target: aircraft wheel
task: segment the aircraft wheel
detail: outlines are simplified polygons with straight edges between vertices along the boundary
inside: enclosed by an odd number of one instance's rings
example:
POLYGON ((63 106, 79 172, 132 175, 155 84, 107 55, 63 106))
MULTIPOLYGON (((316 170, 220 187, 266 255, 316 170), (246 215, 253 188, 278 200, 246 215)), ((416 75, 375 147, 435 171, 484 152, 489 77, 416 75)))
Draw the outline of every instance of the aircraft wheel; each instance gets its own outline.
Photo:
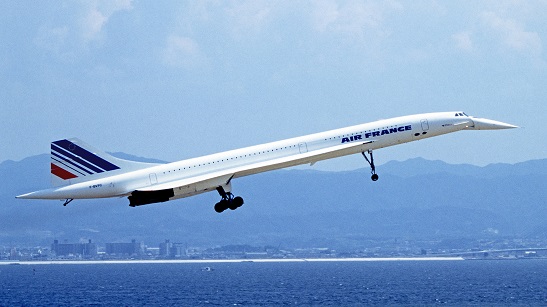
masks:
POLYGON ((214 208, 217 213, 221 213, 227 209, 228 208, 226 200, 221 200, 221 201, 215 204, 214 208))
POLYGON ((238 208, 237 205, 232 201, 234 200, 232 200, 229 205, 228 208, 231 210, 236 210, 238 208))
POLYGON ((373 174, 371 177, 372 181, 376 181, 380 178, 379 177, 377 174, 373 174))
POLYGON ((244 203, 244 201, 242 197, 236 196, 238 197, 235 197, 232 201, 232 202, 236 207, 237 208, 241 207, 244 203))
POLYGON ((222 213, 224 211, 220 203, 221 202, 219 202, 215 204, 214 209, 217 213, 222 213))

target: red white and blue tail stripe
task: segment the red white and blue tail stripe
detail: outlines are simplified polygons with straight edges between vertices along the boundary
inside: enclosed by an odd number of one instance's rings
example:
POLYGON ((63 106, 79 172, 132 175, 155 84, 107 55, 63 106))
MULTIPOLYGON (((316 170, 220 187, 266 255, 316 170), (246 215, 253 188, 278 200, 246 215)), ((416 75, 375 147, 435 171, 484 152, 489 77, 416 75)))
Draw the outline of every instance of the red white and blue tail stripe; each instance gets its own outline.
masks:
POLYGON ((113 175, 113 173, 122 173, 134 171, 158 165, 155 163, 145 163, 121 159, 115 157, 99 150, 91 146, 76 138, 57 140, 51 143, 51 157, 50 161, 52 186, 65 186, 71 184, 92 180, 113 175))
POLYGON ((91 152, 71 141, 67 140, 60 140, 51 143, 51 174, 63 180, 72 179, 120 169, 120 167, 96 154, 91 152))

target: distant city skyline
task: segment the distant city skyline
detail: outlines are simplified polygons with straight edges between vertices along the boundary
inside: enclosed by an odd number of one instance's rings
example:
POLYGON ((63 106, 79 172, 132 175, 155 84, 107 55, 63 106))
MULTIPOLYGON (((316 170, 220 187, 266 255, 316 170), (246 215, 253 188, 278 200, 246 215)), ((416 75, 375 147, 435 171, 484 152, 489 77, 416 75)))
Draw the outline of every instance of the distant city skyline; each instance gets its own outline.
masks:
MULTIPOLYGON (((547 114, 547 62, 545 56, 547 2, 484 1, 480 2, 420 1, 315 1, 149 2, 96 0, 87 2, 27 1, 6 2, 0 5, 0 96, 1 136, 0 161, 15 160, 49 152, 49 142, 75 136, 102 150, 172 161, 403 115, 441 111, 464 111, 470 115, 494 119, 524 127, 502 132, 460 133, 443 138, 381 150, 376 155, 377 163, 421 157, 432 160, 479 165, 502 162, 513 163, 546 157, 544 120, 547 114)), ((352 156, 316 164, 313 168, 321 170, 344 170, 364 167, 361 157, 352 156)))
POLYGON ((217 246, 190 246, 185 243, 173 243, 167 240, 161 243, 147 245, 141 241, 121 242, 100 244, 91 241, 75 243, 66 242, 62 243, 55 239, 50 246, 33 245, 29 247, 16 245, 4 246, 0 245, 0 265, 20 261, 27 263, 53 261, 60 263, 69 260, 83 261, 121 261, 129 259, 134 261, 151 260, 157 261, 178 259, 185 261, 229 260, 260 259, 303 259, 308 258, 315 259, 328 258, 333 259, 340 258, 350 259, 363 258, 374 259, 378 257, 385 257, 391 259, 398 257, 407 257, 411 259, 417 257, 437 257, 458 256, 470 259, 513 259, 524 258, 547 259, 547 240, 538 238, 533 239, 511 238, 507 237, 499 240, 467 239, 454 240, 446 242, 435 240, 412 240, 388 238, 371 240, 374 246, 365 246, 339 250, 327 246, 305 247, 260 246, 245 244, 240 244, 217 246))

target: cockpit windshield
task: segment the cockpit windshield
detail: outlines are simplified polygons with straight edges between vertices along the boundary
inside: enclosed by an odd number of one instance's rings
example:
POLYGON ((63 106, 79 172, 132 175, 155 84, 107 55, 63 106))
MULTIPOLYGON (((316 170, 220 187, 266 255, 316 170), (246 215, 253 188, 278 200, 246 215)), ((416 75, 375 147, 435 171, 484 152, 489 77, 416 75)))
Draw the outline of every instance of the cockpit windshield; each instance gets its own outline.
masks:
POLYGON ((455 114, 456 117, 460 116, 464 117, 468 117, 468 115, 467 114, 463 112, 460 112, 455 114))

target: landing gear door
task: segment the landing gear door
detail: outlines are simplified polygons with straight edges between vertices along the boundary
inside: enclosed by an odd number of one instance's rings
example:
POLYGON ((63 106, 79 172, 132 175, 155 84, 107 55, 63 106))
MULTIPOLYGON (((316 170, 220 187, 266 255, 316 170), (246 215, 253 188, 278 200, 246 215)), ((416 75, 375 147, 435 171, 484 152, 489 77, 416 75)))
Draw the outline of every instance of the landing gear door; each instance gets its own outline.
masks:
POLYGON ((429 130, 429 126, 428 121, 427 119, 422 119, 421 122, 422 130, 425 131, 429 130))

